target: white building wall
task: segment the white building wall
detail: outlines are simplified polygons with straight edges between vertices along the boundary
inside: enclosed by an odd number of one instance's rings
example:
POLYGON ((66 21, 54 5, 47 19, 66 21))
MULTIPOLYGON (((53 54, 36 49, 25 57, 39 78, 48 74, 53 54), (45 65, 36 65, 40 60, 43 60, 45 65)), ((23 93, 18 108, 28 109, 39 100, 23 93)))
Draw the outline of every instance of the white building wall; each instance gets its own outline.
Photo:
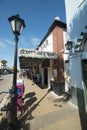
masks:
POLYGON ((0 60, 0 69, 5 68, 7 67, 5 66, 1 63, 1 62, 0 60))
POLYGON ((64 43, 64 61, 68 60, 69 58, 69 52, 70 51, 66 50, 65 45, 67 42, 67 35, 66 31, 63 31, 64 43))
MULTIPOLYGON (((77 0, 73 1, 75 0, 69 1, 70 0, 65 0, 66 11, 67 27, 67 40, 73 41, 73 55, 72 53, 73 57, 70 60, 70 65, 71 79, 72 81, 71 82, 72 86, 82 88, 82 79, 81 60, 80 56, 76 55, 78 56, 74 57, 75 53, 76 54, 74 50, 75 46, 75 45, 80 44, 77 41, 77 39, 81 38, 81 32, 86 32, 87 30, 86 31, 85 27, 87 24, 87 0, 77 0)), ((86 46, 85 49, 87 48, 86 46)))
MULTIPOLYGON (((48 69, 48 88, 51 88, 50 81, 51 80, 53 79, 53 67, 51 65, 48 69)), ((50 60, 50 62, 51 62, 51 61, 50 60)))
POLYGON ((70 0, 65 0, 66 12, 67 25, 68 39, 73 40, 76 45, 77 43, 77 39, 82 37, 80 35, 80 34, 83 30, 84 33, 86 31, 85 27, 87 24, 87 16, 86 18, 87 14, 87 0, 77 0, 73 1, 75 0, 69 1, 70 0))
POLYGON ((81 59, 81 55, 77 55, 79 56, 76 55, 74 56, 72 56, 70 60, 70 68, 71 82, 71 86, 72 86, 82 89, 82 72, 81 59))
POLYGON ((65 92, 68 92, 69 88, 69 86, 67 80, 67 73, 69 70, 69 63, 65 63, 64 66, 64 71, 65 83, 65 92))
POLYGON ((47 38, 42 44, 39 49, 40 50, 46 52, 53 52, 53 36, 51 32, 50 34, 47 38))
POLYGON ((2 63, 0 61, 0 70, 2 67, 2 63))
POLYGON ((65 85, 65 92, 67 92, 69 88, 68 89, 68 84, 66 80, 67 78, 67 73, 69 69, 69 63, 65 63, 65 61, 69 60, 69 52, 70 51, 66 50, 65 45, 67 42, 67 35, 66 31, 63 31, 64 43, 64 50, 63 54, 64 58, 64 71, 65 85))

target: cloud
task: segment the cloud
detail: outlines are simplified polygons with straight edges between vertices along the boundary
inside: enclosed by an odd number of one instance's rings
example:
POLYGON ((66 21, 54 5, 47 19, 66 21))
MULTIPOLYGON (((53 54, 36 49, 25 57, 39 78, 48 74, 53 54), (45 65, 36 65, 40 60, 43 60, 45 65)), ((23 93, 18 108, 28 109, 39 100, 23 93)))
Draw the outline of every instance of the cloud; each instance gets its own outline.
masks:
POLYGON ((4 38, 0 38, 0 50, 5 51, 6 51, 11 47, 8 45, 14 45, 14 43, 13 43, 9 40, 4 38))
POLYGON ((14 43, 7 39, 4 40, 4 41, 9 44, 12 45, 14 45, 14 43))
POLYGON ((34 38, 30 41, 32 41, 32 44, 36 46, 40 43, 40 39, 38 38, 34 38))
POLYGON ((0 50, 3 51, 7 51, 8 49, 7 50, 7 46, 8 45, 4 44, 4 42, 0 42, 0 50))
POLYGON ((30 37, 27 39, 24 38, 26 37, 22 37, 19 41, 20 42, 19 45, 20 48, 37 48, 35 47, 39 44, 40 40, 40 39, 35 37, 35 38, 30 37))
POLYGON ((6 47, 6 46, 1 40, 0 45, 0 49, 2 49, 6 47))
POLYGON ((24 37, 22 37, 21 42, 23 44, 29 44, 28 41, 27 43, 24 37))
POLYGON ((35 46, 35 47, 39 44, 40 40, 39 38, 30 38, 27 42, 26 40, 23 36, 20 40, 20 42, 22 45, 23 46, 30 47, 31 45, 35 46))
POLYGON ((27 41, 26 40, 24 37, 22 37, 19 42, 21 43, 19 43, 20 47, 29 47, 29 42, 27 41))

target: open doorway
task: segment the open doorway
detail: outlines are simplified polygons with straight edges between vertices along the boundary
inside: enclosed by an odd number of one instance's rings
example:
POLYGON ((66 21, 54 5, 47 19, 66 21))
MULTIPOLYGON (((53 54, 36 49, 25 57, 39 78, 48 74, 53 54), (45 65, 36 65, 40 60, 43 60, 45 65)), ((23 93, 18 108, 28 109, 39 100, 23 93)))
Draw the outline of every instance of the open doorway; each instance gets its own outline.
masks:
POLYGON ((48 85, 48 69, 46 68, 44 68, 44 85, 48 85))
POLYGON ((82 69, 83 81, 86 87, 87 87, 87 60, 82 60, 82 69))

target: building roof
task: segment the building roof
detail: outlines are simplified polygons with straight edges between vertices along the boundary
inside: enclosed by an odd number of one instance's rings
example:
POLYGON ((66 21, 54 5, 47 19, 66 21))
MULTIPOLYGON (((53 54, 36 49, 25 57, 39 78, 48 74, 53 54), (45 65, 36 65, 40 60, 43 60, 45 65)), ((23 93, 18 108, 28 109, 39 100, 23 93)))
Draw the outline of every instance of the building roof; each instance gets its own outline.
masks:
POLYGON ((54 21, 49 28, 48 31, 44 37, 41 41, 39 45, 37 46, 36 50, 38 50, 38 49, 49 35, 56 26, 60 27, 64 29, 66 29, 66 23, 59 21, 61 20, 55 19, 54 21))

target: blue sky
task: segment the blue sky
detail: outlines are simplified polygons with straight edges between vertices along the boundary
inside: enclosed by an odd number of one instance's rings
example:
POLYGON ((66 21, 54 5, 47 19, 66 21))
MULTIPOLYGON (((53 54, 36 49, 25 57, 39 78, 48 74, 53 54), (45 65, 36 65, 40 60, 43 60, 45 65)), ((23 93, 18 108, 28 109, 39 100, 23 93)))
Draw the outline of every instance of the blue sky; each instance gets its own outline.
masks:
POLYGON ((0 60, 4 59, 7 60, 8 63, 6 64, 9 66, 13 66, 14 58, 14 36, 11 29, 10 25, 8 21, 8 17, 12 16, 13 15, 19 14, 22 19, 24 19, 26 26, 23 31, 21 35, 19 37, 18 48, 35 48, 39 43, 42 39, 48 30, 48 29, 54 20, 54 18, 58 16, 58 18, 59 16, 61 21, 66 22, 65 11, 65 4, 64 0, 0 0, 0 60))

